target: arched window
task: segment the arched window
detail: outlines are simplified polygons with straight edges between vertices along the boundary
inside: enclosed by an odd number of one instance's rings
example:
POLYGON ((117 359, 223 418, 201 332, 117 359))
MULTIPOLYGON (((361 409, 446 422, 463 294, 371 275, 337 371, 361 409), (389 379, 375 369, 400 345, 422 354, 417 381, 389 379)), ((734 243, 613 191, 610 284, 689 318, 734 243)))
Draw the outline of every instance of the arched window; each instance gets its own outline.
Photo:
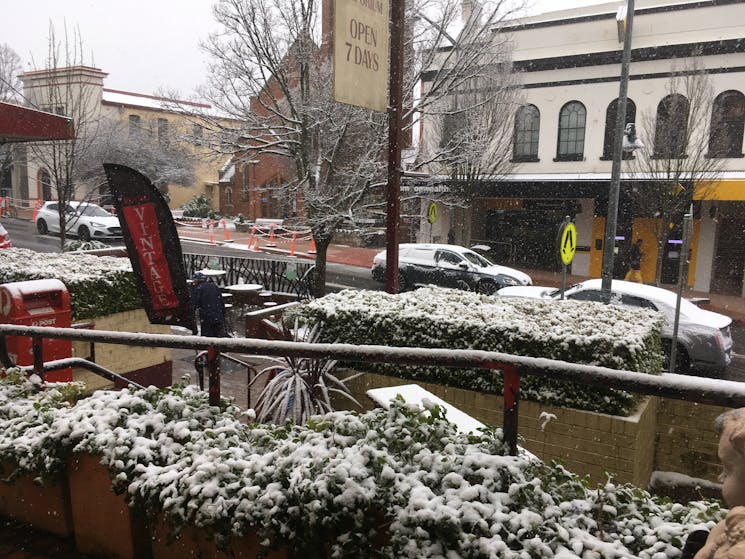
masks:
POLYGON ((232 198, 232 188, 228 187, 225 190, 225 198, 226 206, 231 206, 233 205, 232 198))
POLYGON ((709 142, 709 157, 722 158, 743 157, 742 149, 743 145, 743 135, 745 120, 745 95, 738 91, 730 90, 724 92, 717 96, 713 103, 709 142))
POLYGON ((689 102, 685 96, 678 94, 673 94, 665 97, 658 105, 654 144, 654 158, 673 159, 685 157, 688 139, 687 134, 689 111, 689 102))
MULTIPOLYGON (((615 128, 618 109, 618 99, 614 99, 608 106, 606 113, 605 131, 604 138, 603 153, 602 160, 613 159, 613 146, 615 134, 615 128)), ((624 122, 624 126, 629 123, 635 123, 636 118, 636 107, 634 103, 631 99, 627 99, 626 112, 626 116, 624 122)), ((624 159, 632 157, 632 152, 621 152, 624 159)))
POLYGON ((560 112, 559 119, 559 127, 557 153, 556 161, 579 161, 583 160, 586 117, 586 110, 583 104, 577 101, 571 101, 563 106, 560 112))
POLYGON ((536 106, 531 104, 522 106, 518 109, 515 117, 515 121, 513 145, 513 160, 519 162, 538 161, 538 147, 540 123, 540 112, 536 106))
POLYGON ((48 171, 42 170, 40 173, 39 178, 42 201, 52 200, 52 183, 51 176, 48 171))

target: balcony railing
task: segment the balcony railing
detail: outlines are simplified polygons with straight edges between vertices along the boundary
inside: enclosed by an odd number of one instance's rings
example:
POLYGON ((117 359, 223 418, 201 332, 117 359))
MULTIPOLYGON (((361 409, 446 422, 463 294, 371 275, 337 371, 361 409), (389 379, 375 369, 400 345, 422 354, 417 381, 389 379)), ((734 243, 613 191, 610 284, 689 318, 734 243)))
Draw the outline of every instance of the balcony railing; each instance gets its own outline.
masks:
POLYGON ((117 375, 85 359, 73 358, 44 362, 41 339, 63 339, 135 346, 207 350, 206 368, 209 372, 209 396, 211 405, 218 405, 220 398, 220 354, 226 352, 239 352, 243 354, 296 357, 329 358, 346 362, 368 362, 413 365, 432 364, 456 368, 480 368, 504 374, 504 436, 514 454, 517 450, 518 413, 520 376, 533 375, 594 386, 611 387, 635 393, 735 408, 745 406, 745 384, 723 380, 713 382, 709 379, 664 373, 658 376, 635 372, 488 351, 351 345, 347 344, 317 344, 244 338, 209 338, 197 336, 165 335, 80 329, 0 325, 0 358, 7 367, 11 364, 5 346, 5 336, 27 336, 33 339, 35 365, 22 368, 29 372, 35 372, 43 378, 45 372, 70 367, 84 367, 107 378, 128 382, 126 378, 117 375))

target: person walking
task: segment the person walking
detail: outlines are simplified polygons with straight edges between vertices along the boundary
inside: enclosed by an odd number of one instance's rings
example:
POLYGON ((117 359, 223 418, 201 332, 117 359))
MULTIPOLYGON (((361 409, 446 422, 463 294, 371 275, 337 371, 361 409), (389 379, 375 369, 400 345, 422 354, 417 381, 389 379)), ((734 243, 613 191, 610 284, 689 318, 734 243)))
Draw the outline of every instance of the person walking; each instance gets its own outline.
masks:
POLYGON ((215 283, 208 281, 205 275, 200 272, 196 272, 192 277, 194 284, 191 295, 194 309, 198 311, 200 324, 201 335, 208 337, 228 337, 225 325, 225 310, 223 298, 219 288, 215 283))
POLYGON ((643 240, 639 237, 631 247, 630 247, 628 255, 628 270, 625 277, 625 280, 634 282, 643 283, 643 280, 641 272, 641 261, 643 254, 641 248, 643 240))

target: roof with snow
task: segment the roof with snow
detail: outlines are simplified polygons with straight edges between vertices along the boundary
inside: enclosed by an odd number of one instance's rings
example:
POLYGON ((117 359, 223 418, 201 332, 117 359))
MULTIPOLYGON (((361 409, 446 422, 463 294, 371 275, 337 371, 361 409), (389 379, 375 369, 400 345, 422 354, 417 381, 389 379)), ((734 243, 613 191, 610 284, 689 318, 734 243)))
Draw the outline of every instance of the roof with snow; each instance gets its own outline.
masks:
POLYGON ((209 110, 213 107, 209 104, 190 101, 173 99, 144 94, 104 88, 102 101, 106 104, 122 105, 167 111, 174 111, 176 106, 182 109, 192 108, 196 111, 204 111, 209 110))

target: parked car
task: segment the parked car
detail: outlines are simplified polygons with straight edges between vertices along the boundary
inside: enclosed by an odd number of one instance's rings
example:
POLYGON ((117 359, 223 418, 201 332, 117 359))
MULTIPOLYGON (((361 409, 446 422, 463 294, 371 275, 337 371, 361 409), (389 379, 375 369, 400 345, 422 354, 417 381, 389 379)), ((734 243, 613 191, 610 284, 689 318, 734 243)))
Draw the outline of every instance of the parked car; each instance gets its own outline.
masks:
MULTIPOLYGON (((731 333, 731 319, 724 315, 702 309, 686 299, 682 299, 680 309, 676 361, 676 373, 687 373, 692 369, 698 372, 713 374, 721 373, 730 362, 733 344, 731 333)), ((648 308, 661 312, 666 318, 662 333, 662 343, 665 356, 665 368, 667 369, 673 333, 677 294, 669 290, 642 284, 617 280, 613 280, 611 290, 611 303, 632 307, 648 308)), ((571 300, 601 301, 602 279, 591 279, 577 284, 567 289, 564 294, 565 298, 571 300)), ((555 288, 535 286, 527 287, 507 287, 498 291, 498 296, 513 296, 560 300, 560 290, 555 288)))
MULTIPOLYGON (((121 225, 118 218, 96 204, 70 201, 66 209, 66 228, 67 234, 74 235, 84 241, 88 241, 92 239, 117 238, 122 236, 121 225)), ((36 220, 36 227, 39 234, 60 233, 59 203, 55 201, 47 201, 38 210, 36 220)))
MULTIPOLYGON (((420 285, 431 284, 446 287, 450 287, 490 294, 505 286, 530 285, 532 280, 527 274, 515 269, 494 264, 479 254, 468 248, 449 244, 400 244, 399 249, 399 265, 398 282, 400 291, 420 285)), ((371 273, 374 280, 385 281, 386 251, 383 251, 374 256, 371 273)))
POLYGON ((0 249, 10 248, 12 245, 10 237, 7 231, 1 223, 0 226, 0 249))

